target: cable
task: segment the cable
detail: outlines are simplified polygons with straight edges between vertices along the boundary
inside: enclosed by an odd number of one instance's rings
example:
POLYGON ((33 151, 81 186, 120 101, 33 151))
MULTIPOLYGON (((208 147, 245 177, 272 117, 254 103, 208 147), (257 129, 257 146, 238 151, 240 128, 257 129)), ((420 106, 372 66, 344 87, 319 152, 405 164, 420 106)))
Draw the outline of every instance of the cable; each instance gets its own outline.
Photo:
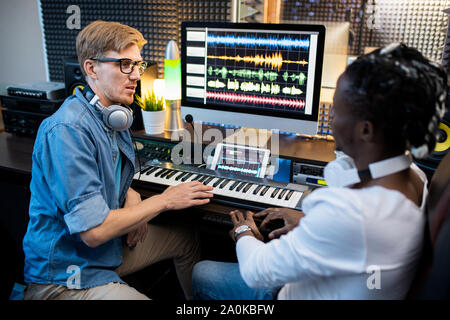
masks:
POLYGON ((185 117, 185 121, 189 123, 192 126, 194 134, 196 135, 198 141, 201 141, 197 135, 197 133, 194 127, 193 122, 193 116, 191 114, 187 114, 185 117))
POLYGON ((189 123, 192 127, 195 133, 195 129, 193 125, 193 116, 191 114, 187 114, 185 117, 185 121, 189 123))
POLYGON ((138 180, 140 180, 141 176, 141 172, 142 170, 140 158, 138 150, 137 145, 135 138, 132 133, 131 129, 128 129, 129 132, 133 143, 134 144, 135 154, 136 158, 137 156, 139 167, 139 175, 138 180))

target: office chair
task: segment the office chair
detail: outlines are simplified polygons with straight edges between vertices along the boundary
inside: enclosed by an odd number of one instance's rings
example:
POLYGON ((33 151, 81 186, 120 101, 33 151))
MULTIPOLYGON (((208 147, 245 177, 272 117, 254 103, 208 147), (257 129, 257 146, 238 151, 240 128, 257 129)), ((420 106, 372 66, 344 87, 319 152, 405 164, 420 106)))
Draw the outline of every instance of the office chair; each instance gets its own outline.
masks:
POLYGON ((407 298, 412 299, 437 300, 446 299, 450 299, 450 193, 450 153, 449 151, 439 164, 431 179, 425 212, 427 216, 428 222, 425 232, 425 244, 422 259, 417 274, 407 298))

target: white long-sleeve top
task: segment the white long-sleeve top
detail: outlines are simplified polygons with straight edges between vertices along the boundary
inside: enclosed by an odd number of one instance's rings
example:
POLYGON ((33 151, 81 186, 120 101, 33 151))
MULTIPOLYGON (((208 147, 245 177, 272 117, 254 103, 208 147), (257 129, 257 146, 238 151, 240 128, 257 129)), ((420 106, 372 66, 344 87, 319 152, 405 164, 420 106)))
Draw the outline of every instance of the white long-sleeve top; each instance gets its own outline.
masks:
POLYGON ((398 191, 377 186, 361 189, 339 188, 324 188, 314 191, 303 201, 302 208, 305 214, 296 228, 280 238, 264 243, 251 236, 241 237, 237 243, 236 250, 241 274, 246 284, 253 288, 283 286, 278 295, 278 299, 403 299, 406 295, 413 278, 421 252, 425 219, 423 210, 427 193, 425 174, 412 164, 424 183, 422 203, 420 208, 398 191))

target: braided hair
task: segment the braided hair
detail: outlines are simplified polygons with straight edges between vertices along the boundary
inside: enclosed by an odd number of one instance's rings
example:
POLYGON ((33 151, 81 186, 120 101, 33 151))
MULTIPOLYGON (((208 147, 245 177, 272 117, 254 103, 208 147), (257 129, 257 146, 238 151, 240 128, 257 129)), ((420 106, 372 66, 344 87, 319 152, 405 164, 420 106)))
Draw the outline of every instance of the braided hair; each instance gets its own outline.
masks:
POLYGON ((352 84, 346 93, 346 99, 349 103, 354 114, 360 119, 371 121, 377 130, 382 130, 387 149, 392 152, 402 152, 409 148, 413 156, 417 158, 424 158, 434 149, 438 135, 438 126, 445 113, 448 89, 447 80, 447 75, 443 68, 436 63, 429 61, 418 51, 403 44, 394 43, 371 53, 360 57, 348 66, 344 74, 352 84))

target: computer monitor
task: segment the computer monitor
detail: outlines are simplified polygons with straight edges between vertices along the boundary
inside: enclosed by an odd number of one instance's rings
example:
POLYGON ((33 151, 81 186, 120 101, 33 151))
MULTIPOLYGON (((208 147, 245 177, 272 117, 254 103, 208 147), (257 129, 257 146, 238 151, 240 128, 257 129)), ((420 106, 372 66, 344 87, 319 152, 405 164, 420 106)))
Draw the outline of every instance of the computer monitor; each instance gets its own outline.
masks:
POLYGON ((182 115, 191 114, 195 122, 199 121, 203 122, 263 129, 277 129, 281 132, 293 132, 303 134, 315 134, 317 130, 317 123, 324 49, 325 27, 321 25, 238 23, 194 22, 183 22, 181 27, 182 94, 181 109, 182 115))
POLYGON ((291 20, 283 20, 282 23, 303 24, 315 24, 324 25, 326 29, 326 34, 324 47, 323 70, 321 83, 322 89, 325 88, 335 89, 339 76, 344 72, 348 62, 348 48, 350 33, 350 22, 319 21, 291 20))

